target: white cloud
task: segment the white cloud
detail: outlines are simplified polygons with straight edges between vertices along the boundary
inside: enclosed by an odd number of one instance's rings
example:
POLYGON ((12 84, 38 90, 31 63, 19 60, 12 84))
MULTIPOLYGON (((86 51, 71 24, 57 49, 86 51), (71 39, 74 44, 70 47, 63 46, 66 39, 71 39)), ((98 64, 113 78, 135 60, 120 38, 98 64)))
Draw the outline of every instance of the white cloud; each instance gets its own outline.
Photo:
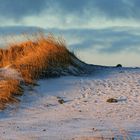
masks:
POLYGON ((27 16, 23 18, 20 22, 15 23, 12 21, 8 22, 7 25, 11 25, 11 23, 17 25, 35 26, 37 26, 45 28, 52 28, 65 29, 69 29, 73 28, 78 29, 86 28, 91 29, 96 28, 100 29, 99 28, 117 27, 140 27, 140 21, 132 19, 117 19, 111 20, 113 19, 107 19, 104 17, 100 17, 96 16, 86 17, 81 15, 82 16, 78 17, 74 15, 70 14, 66 15, 61 13, 62 14, 56 13, 49 13, 44 11, 44 12, 40 14, 37 16, 27 16))

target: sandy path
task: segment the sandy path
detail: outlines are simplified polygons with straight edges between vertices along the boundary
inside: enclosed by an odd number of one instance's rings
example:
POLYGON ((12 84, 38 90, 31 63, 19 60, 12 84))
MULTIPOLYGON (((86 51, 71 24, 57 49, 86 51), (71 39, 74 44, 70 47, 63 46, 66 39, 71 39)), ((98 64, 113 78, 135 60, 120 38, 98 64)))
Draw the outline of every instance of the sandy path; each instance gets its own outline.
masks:
POLYGON ((104 138, 116 137, 122 134, 133 138, 134 139, 140 139, 140 69, 116 69, 102 69, 98 74, 82 77, 64 77, 56 79, 43 80, 39 82, 40 86, 37 87, 33 90, 28 91, 22 98, 22 102, 15 108, 9 109, 1 113, 0 124, 0 135, 1 139, 6 140, 26 140, 31 139, 35 140, 58 139, 84 139, 85 137, 89 137, 89 139, 95 137, 106 137, 104 138), (120 101, 117 103, 107 103, 106 100, 113 97, 118 99, 120 101), (58 102, 57 95, 64 99, 67 103, 59 104, 58 102))

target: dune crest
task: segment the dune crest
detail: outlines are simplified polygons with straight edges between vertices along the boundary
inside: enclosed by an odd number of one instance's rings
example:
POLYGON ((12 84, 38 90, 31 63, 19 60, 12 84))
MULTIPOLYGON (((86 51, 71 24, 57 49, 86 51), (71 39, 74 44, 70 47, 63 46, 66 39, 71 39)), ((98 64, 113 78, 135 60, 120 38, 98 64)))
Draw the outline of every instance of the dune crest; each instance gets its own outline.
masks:
POLYGON ((9 102, 18 102, 17 98, 15 98, 15 95, 22 95, 23 91, 23 87, 24 85, 28 86, 30 83, 30 85, 34 85, 38 79, 52 77, 57 77, 63 75, 78 75, 84 73, 85 73, 84 66, 86 64, 81 61, 72 53, 67 49, 64 40, 59 38, 56 38, 52 35, 47 36, 49 37, 45 37, 45 35, 40 34, 40 36, 38 36, 36 40, 30 40, 23 42, 9 45, 8 48, 4 49, 0 49, 0 68, 4 70, 2 72, 4 73, 4 71, 9 69, 16 72, 18 76, 14 76, 7 75, 8 73, 4 76, 0 73, 1 77, 0 84, 1 91, 0 92, 0 109, 4 108, 6 104, 9 104, 9 102), (19 77, 21 78, 16 78, 19 77))

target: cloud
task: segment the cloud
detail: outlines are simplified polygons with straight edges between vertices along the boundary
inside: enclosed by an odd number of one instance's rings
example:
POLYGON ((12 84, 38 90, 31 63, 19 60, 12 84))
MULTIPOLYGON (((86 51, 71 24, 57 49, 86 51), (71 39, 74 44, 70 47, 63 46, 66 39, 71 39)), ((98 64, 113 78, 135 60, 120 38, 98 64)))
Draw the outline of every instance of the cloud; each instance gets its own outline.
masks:
POLYGON ((78 1, 73 0, 69 1, 70 0, 59 0, 59 2, 56 0, 54 0, 54 3, 56 3, 58 9, 62 9, 64 12, 69 14, 73 13, 82 16, 82 15, 87 16, 93 17, 100 16, 104 16, 107 18, 115 19, 118 18, 131 18, 138 19, 140 16, 140 11, 139 7, 140 5, 140 1, 138 0, 85 0, 76 0, 78 1))
POLYGON ((2 33, 2 35, 16 34, 32 32, 43 31, 47 34, 50 33, 52 33, 57 36, 62 36, 66 41, 71 49, 75 51, 93 51, 102 54, 115 54, 119 53, 126 52, 140 53, 140 28, 128 27, 113 27, 101 29, 89 29, 85 28, 79 29, 63 29, 53 28, 47 29, 25 26, 19 26, 15 27, 10 26, 12 27, 0 27, 0 36, 2 33))
POLYGON ((78 27, 79 23, 81 27, 84 26, 97 26, 99 23, 106 24, 105 21, 106 22, 111 25, 113 20, 114 22, 114 19, 117 24, 122 24, 125 19, 125 24, 128 25, 131 21, 133 25, 133 21, 134 19, 137 23, 139 21, 140 15, 140 1, 138 0, 58 0, 26 0, 1 0, 0 9, 0 19, 4 21, 7 25, 7 23, 10 19, 13 22, 9 22, 14 25, 18 23, 20 25, 26 24, 33 25, 37 24, 44 27, 45 25, 46 24, 51 26, 50 24, 54 24, 56 22, 63 26, 68 26, 76 24, 78 27), (118 20, 123 20, 122 22, 118 22, 118 20), (51 19, 51 23, 49 21, 49 19, 51 19), (40 22, 38 21, 42 21, 42 23, 40 22), (109 20, 109 23, 107 21, 109 20))
POLYGON ((16 19, 16 20, 19 19, 23 18, 25 16, 30 15, 34 15, 40 13, 42 10, 43 9, 46 7, 46 0, 39 0, 41 1, 35 0, 37 1, 33 0, 1 0, 0 3, 1 1, 0 8, 0 16, 3 17, 7 18, 16 19))
POLYGON ((137 36, 133 35, 129 35, 131 36, 127 35, 125 39, 121 39, 116 41, 113 41, 111 45, 107 47, 102 48, 98 51, 102 53, 106 53, 110 54, 109 53, 111 54, 123 52, 129 52, 127 53, 131 52, 140 53, 140 39, 139 41, 140 36, 136 35, 137 36))
POLYGON ((81 51, 79 50, 86 51, 94 51, 103 54, 115 54, 123 52, 127 52, 140 53, 140 33, 140 28, 124 27, 115 27, 117 28, 112 27, 114 28, 96 29, 69 29, 65 30, 57 29, 50 29, 46 30, 47 34, 48 32, 52 32, 56 34, 57 35, 61 35, 65 37, 71 49, 81 51))

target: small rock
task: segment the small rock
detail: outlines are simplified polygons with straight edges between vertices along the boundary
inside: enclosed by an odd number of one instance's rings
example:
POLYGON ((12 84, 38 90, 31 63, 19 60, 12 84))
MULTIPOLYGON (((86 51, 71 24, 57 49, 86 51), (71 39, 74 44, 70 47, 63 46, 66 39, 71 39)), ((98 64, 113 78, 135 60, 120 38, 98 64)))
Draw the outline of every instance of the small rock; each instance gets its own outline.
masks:
POLYGON ((93 131, 97 131, 97 129, 96 128, 92 128, 93 131))
POLYGON ((46 131, 46 129, 43 129, 43 131, 46 131))
POLYGON ((116 67, 122 67, 122 65, 121 64, 117 64, 116 67))
POLYGON ((57 101, 61 104, 62 104, 66 102, 62 99, 60 99, 57 101))
POLYGON ((86 102, 85 103, 89 101, 85 100, 82 102, 86 102))
POLYGON ((108 98, 106 102, 111 103, 117 103, 119 101, 117 99, 113 98, 109 98, 109 100, 108 98))
POLYGON ((62 97, 57 96, 56 98, 57 98, 59 103, 61 104, 65 103, 64 99, 60 98, 62 97))

